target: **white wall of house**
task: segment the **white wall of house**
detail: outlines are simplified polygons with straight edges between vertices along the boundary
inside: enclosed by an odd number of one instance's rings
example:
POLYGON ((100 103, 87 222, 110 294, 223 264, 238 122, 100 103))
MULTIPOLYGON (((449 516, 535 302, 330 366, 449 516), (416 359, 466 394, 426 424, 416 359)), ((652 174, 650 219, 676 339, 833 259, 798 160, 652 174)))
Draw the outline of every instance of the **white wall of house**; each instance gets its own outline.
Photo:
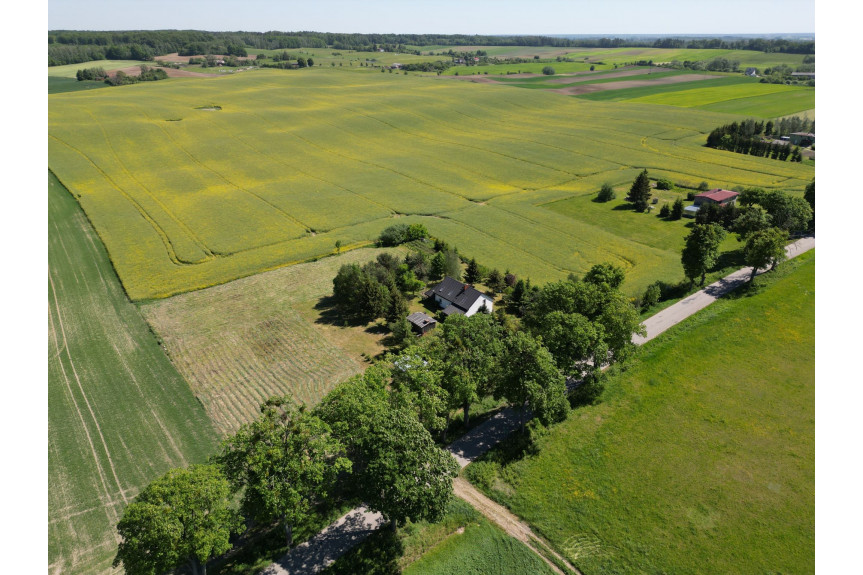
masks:
POLYGON ((440 305, 441 309, 444 309, 450 305, 452 305, 450 301, 443 298, 436 294, 434 296, 435 301, 440 305))
POLYGON ((482 307, 484 302, 489 312, 493 312, 493 301, 487 296, 481 295, 465 314, 466 316, 470 316, 478 312, 482 307))

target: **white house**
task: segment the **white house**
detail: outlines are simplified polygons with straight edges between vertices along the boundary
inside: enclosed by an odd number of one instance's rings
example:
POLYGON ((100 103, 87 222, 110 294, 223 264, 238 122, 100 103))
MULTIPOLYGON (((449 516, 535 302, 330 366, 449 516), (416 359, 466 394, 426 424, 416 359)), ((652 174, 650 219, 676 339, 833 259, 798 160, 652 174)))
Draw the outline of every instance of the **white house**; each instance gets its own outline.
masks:
POLYGON ((477 290, 472 286, 446 276, 443 281, 426 292, 425 297, 434 299, 441 307, 445 315, 458 314, 469 316, 473 315, 485 307, 488 312, 493 312, 493 299, 477 290))

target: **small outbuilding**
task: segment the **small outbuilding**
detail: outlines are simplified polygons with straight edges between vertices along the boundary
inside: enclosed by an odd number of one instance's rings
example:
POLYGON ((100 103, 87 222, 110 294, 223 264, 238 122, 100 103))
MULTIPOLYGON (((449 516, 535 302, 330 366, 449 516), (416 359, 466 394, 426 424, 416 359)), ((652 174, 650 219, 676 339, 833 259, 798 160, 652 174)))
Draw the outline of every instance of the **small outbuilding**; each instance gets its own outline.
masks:
POLYGON ((433 318, 422 312, 414 312, 407 317, 408 321, 411 325, 413 330, 420 335, 424 335, 436 327, 438 322, 433 318))
POLYGON ((813 133, 796 132, 790 134, 789 139, 792 145, 804 147, 809 147, 815 143, 815 134, 813 133))

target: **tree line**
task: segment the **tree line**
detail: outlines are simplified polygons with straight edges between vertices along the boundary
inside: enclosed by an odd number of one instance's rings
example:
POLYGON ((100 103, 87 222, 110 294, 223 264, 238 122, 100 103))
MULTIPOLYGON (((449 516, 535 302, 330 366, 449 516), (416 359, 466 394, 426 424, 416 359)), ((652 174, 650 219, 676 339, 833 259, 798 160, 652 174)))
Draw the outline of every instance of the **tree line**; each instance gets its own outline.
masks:
POLYGON ((494 46, 609 47, 666 47, 699 49, 708 48, 736 49, 807 54, 814 54, 814 43, 779 39, 677 39, 567 38, 523 35, 519 36, 448 35, 434 34, 357 34, 310 32, 213 32, 190 30, 126 31, 78 31, 56 30, 48 32, 48 54, 49 66, 77 63, 102 59, 125 59, 150 60, 154 57, 176 52, 182 55, 225 54, 245 56, 245 48, 272 50, 307 48, 328 48, 363 51, 376 51, 380 50, 417 53, 411 46, 429 46, 433 45, 456 46, 485 45, 494 46))
POLYGON ((809 132, 814 133, 815 121, 795 116, 790 118, 781 118, 775 122, 771 120, 766 122, 750 119, 739 122, 733 122, 714 129, 708 135, 706 143, 707 147, 760 157, 767 157, 784 161, 790 157, 792 161, 802 162, 802 155, 798 146, 793 146, 788 143, 776 143, 772 140, 797 132, 809 132))

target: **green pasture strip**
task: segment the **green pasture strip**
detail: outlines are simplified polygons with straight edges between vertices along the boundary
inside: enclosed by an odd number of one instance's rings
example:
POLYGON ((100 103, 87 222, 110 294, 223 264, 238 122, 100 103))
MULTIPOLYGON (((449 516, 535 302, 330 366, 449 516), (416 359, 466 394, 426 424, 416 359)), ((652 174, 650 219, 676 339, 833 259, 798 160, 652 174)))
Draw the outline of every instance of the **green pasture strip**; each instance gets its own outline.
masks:
POLYGON ((347 250, 368 245, 397 217, 426 223, 430 230, 479 260, 542 282, 585 271, 609 251, 630 262, 635 274, 647 279, 652 261, 621 245, 596 250, 593 237, 572 232, 560 236, 564 218, 533 206, 596 189, 607 178, 625 186, 642 168, 673 175, 675 180, 801 191, 814 173, 811 165, 791 164, 704 148, 706 133, 729 119, 726 114, 651 105, 591 102, 533 90, 509 90, 502 86, 388 73, 350 73, 318 67, 303 71, 262 70, 204 81, 192 78, 49 96, 49 166, 77 197, 101 236, 132 300, 159 298, 215 285, 264 271, 333 254, 336 240, 347 250), (509 215, 480 208, 506 205, 509 215), (515 234, 520 238, 512 260, 509 255, 515 234))
POLYGON ((56 77, 75 78, 78 70, 101 67, 107 72, 134 66, 146 65, 153 66, 154 62, 139 61, 131 60, 100 60, 96 61, 91 61, 82 63, 48 67, 48 76, 56 77))
POLYGON ((110 87, 103 82, 93 81, 79 81, 73 78, 48 76, 48 94, 82 91, 110 87))
POLYGON ((706 87, 713 88, 723 86, 752 83, 752 79, 742 76, 719 76, 715 78, 681 83, 642 87, 600 91, 587 94, 582 94, 574 97, 594 101, 619 101, 630 100, 646 96, 676 92, 706 87))
POLYGON ((814 433, 815 257, 813 251, 783 264, 773 272, 756 278, 754 287, 722 299, 645 345, 633 367, 610 377, 600 404, 576 409, 567 420, 537 440, 538 453, 505 463, 493 452, 487 465, 487 492, 527 521, 587 575, 602 573, 810 573, 814 571, 814 498, 815 450, 814 433))
POLYGON ((48 463, 49 483, 48 552, 50 573, 111 573, 110 564, 116 551, 116 523, 125 507, 145 485, 169 469, 202 461, 217 448, 218 436, 200 403, 165 355, 135 306, 127 300, 100 240, 76 202, 49 171, 49 241, 48 463))
POLYGON ((720 102, 751 97, 778 94, 786 95, 800 91, 812 94, 814 100, 814 89, 805 87, 787 86, 779 84, 769 84, 752 82, 748 84, 729 85, 716 87, 699 87, 672 93, 660 94, 636 98, 630 101, 637 103, 645 103, 660 104, 684 107, 699 107, 720 102))
POLYGON ((735 99, 698 106, 699 109, 707 110, 713 112, 748 115, 767 119, 790 115, 802 115, 815 107, 815 94, 814 90, 801 89, 794 91, 735 99))

